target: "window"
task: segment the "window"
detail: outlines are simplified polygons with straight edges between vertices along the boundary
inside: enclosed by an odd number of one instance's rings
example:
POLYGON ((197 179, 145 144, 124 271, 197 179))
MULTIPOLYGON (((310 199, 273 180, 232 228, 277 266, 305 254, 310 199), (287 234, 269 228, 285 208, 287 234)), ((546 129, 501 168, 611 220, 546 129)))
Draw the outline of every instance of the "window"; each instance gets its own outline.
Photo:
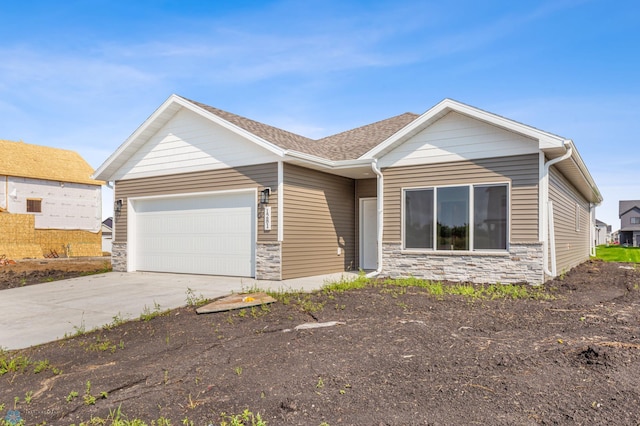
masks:
POLYGON ((438 188, 437 193, 437 220, 438 250, 469 250, 469 187, 466 186, 462 187, 452 187, 438 188))
POLYGON ((40 213, 42 212, 41 208, 42 200, 40 199, 27 199, 27 207, 26 211, 29 213, 40 213))
POLYGON ((507 185, 494 185, 492 186, 474 186, 474 245, 475 249, 506 249, 507 245, 507 185))
POLYGON ((640 224, 640 217, 631 217, 631 222, 629 223, 634 224, 640 224))
POLYGON ((404 246, 408 249, 456 250, 507 250, 507 192, 508 188, 506 184, 494 185, 457 186, 419 189, 408 189, 404 191, 404 246))
POLYGON ((415 248, 433 248, 433 212, 434 208, 433 201, 433 189, 426 189, 424 190, 413 190, 405 192, 406 217, 405 220, 405 241, 406 247, 415 248))

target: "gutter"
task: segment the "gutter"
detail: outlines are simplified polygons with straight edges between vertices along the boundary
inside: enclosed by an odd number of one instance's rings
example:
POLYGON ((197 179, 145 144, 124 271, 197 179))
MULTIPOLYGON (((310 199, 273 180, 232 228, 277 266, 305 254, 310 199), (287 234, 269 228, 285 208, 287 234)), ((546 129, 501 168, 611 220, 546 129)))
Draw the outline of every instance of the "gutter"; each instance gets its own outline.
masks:
POLYGON ((550 167, 571 157, 573 153, 572 143, 569 139, 564 141, 565 152, 562 156, 551 160, 545 163, 544 166, 542 180, 543 178, 544 192, 543 201, 544 205, 543 210, 543 249, 544 253, 543 262, 543 269, 544 273, 552 278, 557 277, 556 262, 555 233, 553 219, 553 203, 549 199, 548 178, 550 167), (549 256, 551 259, 551 267, 549 270, 549 256))
POLYGON ((383 210, 383 194, 384 184, 383 175, 377 164, 377 159, 374 159, 371 164, 371 168, 377 177, 377 236, 376 240, 377 246, 377 269, 365 275, 369 278, 377 276, 382 272, 383 249, 382 245, 383 227, 383 217, 384 219, 383 210))

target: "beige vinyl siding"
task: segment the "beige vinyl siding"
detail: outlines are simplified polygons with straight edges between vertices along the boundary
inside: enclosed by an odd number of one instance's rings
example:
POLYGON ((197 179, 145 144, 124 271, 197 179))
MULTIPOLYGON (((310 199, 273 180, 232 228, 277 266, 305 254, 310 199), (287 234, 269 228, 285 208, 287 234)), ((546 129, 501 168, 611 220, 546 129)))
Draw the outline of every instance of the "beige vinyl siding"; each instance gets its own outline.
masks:
POLYGON ((355 180, 355 189, 356 193, 355 206, 355 258, 356 268, 360 268, 359 259, 360 261, 360 237, 359 233, 360 225, 359 221, 360 219, 360 198, 377 198, 377 178, 373 178, 369 179, 355 180))
MULTIPOLYGON (((214 170, 202 172, 198 172, 116 181, 114 200, 123 199, 123 205, 120 214, 115 213, 115 237, 114 242, 123 243, 127 242, 127 198, 134 197, 170 195, 229 190, 250 189, 255 188, 259 191, 265 187, 271 187, 270 205, 272 209, 272 218, 277 218, 277 162, 268 164, 240 167, 232 169, 214 170)), ((277 242, 277 220, 272 219, 272 230, 264 231, 262 224, 258 223, 258 241, 267 242, 277 242)))
POLYGON ((531 242, 538 241, 538 190, 539 156, 535 154, 524 155, 468 161, 460 161, 441 164, 432 164, 384 169, 384 242, 397 243, 401 241, 401 216, 402 188, 408 188, 468 184, 509 182, 511 185, 510 202, 511 207, 509 240, 513 242, 531 242))
POLYGON ((558 275, 563 271, 567 271, 585 261, 589 258, 590 241, 590 226, 589 204, 556 168, 552 167, 549 174, 549 198, 553 203, 553 207, 556 255, 556 267, 558 275), (579 220, 579 230, 576 232, 576 205, 578 210, 579 220))
POLYGON ((284 230, 284 239, 282 245, 282 279, 285 279, 344 271, 355 268, 355 184, 353 180, 284 163, 284 230), (337 255, 340 247, 341 254, 337 255))

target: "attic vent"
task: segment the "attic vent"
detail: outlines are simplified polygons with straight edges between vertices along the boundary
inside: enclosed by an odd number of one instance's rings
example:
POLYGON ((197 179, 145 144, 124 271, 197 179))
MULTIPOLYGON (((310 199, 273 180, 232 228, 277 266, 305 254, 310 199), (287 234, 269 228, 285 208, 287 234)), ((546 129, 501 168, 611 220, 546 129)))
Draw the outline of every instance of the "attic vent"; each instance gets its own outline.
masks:
POLYGON ((26 211, 29 213, 40 213, 42 212, 41 208, 42 200, 40 199, 27 199, 27 206, 26 211))

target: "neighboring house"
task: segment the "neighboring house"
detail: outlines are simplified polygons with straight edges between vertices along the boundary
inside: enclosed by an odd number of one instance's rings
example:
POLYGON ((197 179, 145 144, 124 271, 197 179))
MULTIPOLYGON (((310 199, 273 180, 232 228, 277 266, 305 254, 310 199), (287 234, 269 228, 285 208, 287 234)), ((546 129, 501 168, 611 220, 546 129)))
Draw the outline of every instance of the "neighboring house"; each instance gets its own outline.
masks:
POLYGON ((101 226, 102 234, 102 253, 111 253, 112 249, 113 222, 113 218, 109 217, 102 222, 102 228, 101 226))
POLYGON ((17 142, 0 140, 0 223, 0 253, 13 258, 40 257, 54 253, 60 256, 90 256, 101 255, 100 217, 101 211, 101 182, 91 178, 93 170, 80 155, 72 151, 17 142))
POLYGON ((595 227, 595 246, 607 244, 611 241, 611 225, 608 225, 600 220, 596 220, 595 227))
POLYGON ((243 276, 275 280, 362 269, 389 275, 478 282, 542 282, 587 260, 593 248, 594 212, 602 197, 572 141, 446 98, 422 115, 407 113, 315 141, 172 94, 98 169, 94 178, 114 182, 116 208, 112 263, 116 271, 151 271, 243 276))
POLYGON ((640 200, 621 200, 619 203, 619 216, 621 223, 621 227, 619 231, 619 243, 622 245, 640 247, 640 200))

